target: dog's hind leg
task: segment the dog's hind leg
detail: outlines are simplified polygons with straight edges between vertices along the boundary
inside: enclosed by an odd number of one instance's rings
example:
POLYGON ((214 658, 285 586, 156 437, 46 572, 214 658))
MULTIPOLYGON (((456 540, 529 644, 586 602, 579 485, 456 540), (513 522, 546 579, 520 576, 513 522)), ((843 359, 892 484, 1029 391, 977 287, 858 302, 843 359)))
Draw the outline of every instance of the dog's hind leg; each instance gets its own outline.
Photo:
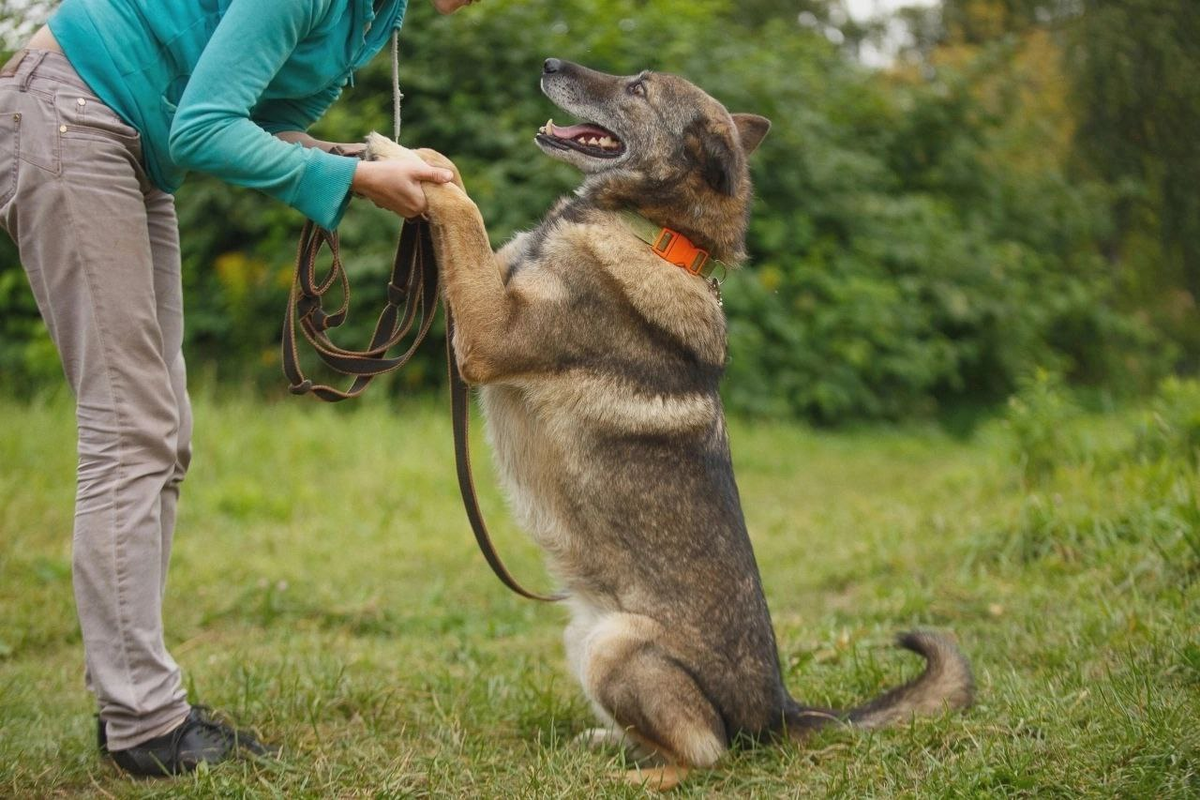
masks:
POLYGON ((578 745, 595 751, 610 750, 628 750, 633 743, 627 737, 624 732, 614 727, 596 727, 585 730, 575 737, 574 742, 578 745))
POLYGON ((585 692, 633 741, 660 757, 667 765, 647 770, 633 770, 625 775, 630 782, 664 790, 675 786, 690 767, 708 768, 714 765, 727 748, 727 736, 720 715, 682 664, 671 656, 656 633, 660 626, 647 618, 613 613, 589 633, 581 666, 585 692))
POLYGON ((626 763, 642 768, 662 766, 666 763, 659 753, 648 749, 614 724, 602 727, 596 727, 585 730, 574 738, 574 744, 592 751, 611 755, 616 754, 622 755, 626 763))

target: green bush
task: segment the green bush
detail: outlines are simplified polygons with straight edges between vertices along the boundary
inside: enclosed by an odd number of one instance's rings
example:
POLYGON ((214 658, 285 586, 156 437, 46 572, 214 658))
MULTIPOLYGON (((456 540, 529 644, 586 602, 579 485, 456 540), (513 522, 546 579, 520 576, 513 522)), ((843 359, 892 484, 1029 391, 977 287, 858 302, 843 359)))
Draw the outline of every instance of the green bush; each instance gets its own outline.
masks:
POLYGON ((1073 436, 1070 424, 1079 414, 1079 410, 1070 396, 1059 375, 1040 369, 1030 376, 1020 380, 1020 391, 1009 398, 1005 423, 1012 435, 1014 457, 1026 482, 1041 482, 1052 476, 1059 465, 1077 460, 1079 456, 1079 444, 1073 436))
POLYGON ((1140 411, 1099 415, 1084 414, 1058 375, 1042 370, 1021 381, 1021 390, 1011 398, 1004 422, 1013 459, 1022 471, 1027 491, 1017 514, 994 534, 1002 542, 998 551, 1027 562, 1052 557, 1065 566, 1100 562, 1131 542, 1160 557, 1170 568, 1173 578, 1191 583, 1200 569, 1200 408, 1200 382, 1168 379, 1140 411))
POLYGON ((1189 462, 1194 466, 1200 466, 1200 381, 1179 379, 1172 377, 1164 380, 1145 415, 1137 435, 1137 452, 1144 457, 1152 459, 1172 458, 1189 462))
MULTIPOLYGON (((735 412, 835 421, 927 415, 948 404, 994 402, 1012 393, 1018 377, 1045 363, 1075 382, 1135 387, 1161 374, 1166 362, 1151 331, 1117 309, 1112 271, 1097 247, 1110 221, 1093 185, 1070 183, 1062 174, 1011 170, 994 145, 1009 136, 1010 114, 983 101, 983 83, 1010 72, 1011 48, 1000 46, 959 67, 941 67, 927 79, 904 81, 864 69, 815 31, 796 24, 795 9, 773 1, 746 6, 728 0, 590 3, 576 0, 547 4, 491 0, 452 18, 438 19, 426 3, 412 3, 401 44, 406 143, 433 147, 455 158, 497 244, 529 225, 578 180, 572 170, 537 153, 530 141, 539 124, 556 111, 537 89, 541 60, 551 54, 622 74, 649 68, 679 72, 695 80, 734 110, 765 114, 775 127, 751 162, 758 194, 749 239, 750 265, 725 281, 731 340, 727 401, 735 412)), ((186 346, 193 373, 282 391, 277 344, 300 215, 258 195, 195 176, 178 195, 188 321, 186 346)), ((395 219, 357 202, 341 230, 355 289, 353 321, 334 338, 348 345, 365 343, 380 304, 398 225, 395 219)), ((35 323, 11 250, 0 255, 0 300, 5 336, 0 342, 0 383, 42 379, 58 371, 35 323)), ((370 129, 390 130, 388 59, 380 57, 313 132, 328 139, 356 139, 370 129)), ((442 380, 441 350, 435 340, 409 371, 391 383, 394 391, 433 386, 442 380)))

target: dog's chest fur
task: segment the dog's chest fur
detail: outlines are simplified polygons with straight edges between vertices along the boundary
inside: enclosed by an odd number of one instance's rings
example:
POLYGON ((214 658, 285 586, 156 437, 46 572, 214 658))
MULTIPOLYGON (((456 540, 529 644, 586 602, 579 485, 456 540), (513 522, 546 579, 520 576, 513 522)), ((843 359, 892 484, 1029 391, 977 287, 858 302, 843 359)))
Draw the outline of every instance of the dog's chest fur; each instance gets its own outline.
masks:
POLYGON ((523 311, 536 317, 538 335, 527 342, 540 368, 482 387, 482 403, 498 468, 520 522, 550 557, 551 568, 572 596, 578 631, 590 629, 580 621, 619 612, 655 620, 678 639, 677 652, 690 653, 698 673, 717 676, 708 691, 746 712, 751 728, 777 710, 779 680, 773 635, 735 485, 718 385, 725 361, 725 323, 719 304, 702 281, 656 257, 613 213, 593 211, 567 218, 555 213, 539 229, 519 237, 498 253, 509 291, 520 297, 523 311))
POLYGON ((725 356, 725 322, 719 306, 701 281, 658 258, 611 213, 581 210, 569 203, 553 211, 536 230, 519 236, 499 253, 508 291, 521 298, 525 312, 538 320, 536 336, 525 343, 540 363, 529 374, 482 387, 482 401, 495 457, 520 520, 552 557, 563 578, 578 577, 578 557, 595 558, 595 513, 608 496, 630 492, 627 477, 651 441, 656 451, 724 445, 724 422, 717 390, 725 356), (625 462, 614 472, 604 466, 609 457, 625 462))

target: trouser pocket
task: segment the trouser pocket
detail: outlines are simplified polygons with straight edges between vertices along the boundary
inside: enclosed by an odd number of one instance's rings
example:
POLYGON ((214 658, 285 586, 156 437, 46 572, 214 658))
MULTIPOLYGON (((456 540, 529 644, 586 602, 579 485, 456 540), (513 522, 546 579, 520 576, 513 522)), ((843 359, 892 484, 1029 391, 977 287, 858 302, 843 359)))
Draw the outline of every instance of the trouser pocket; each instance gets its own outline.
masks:
POLYGON ((38 89, 22 89, 17 78, 5 77, 0 79, 0 197, 7 203, 19 189, 24 169, 31 165, 51 174, 58 174, 60 170, 60 149, 56 118, 51 95, 38 89))
POLYGON ((20 159, 21 126, 22 114, 12 104, 0 102, 0 207, 7 205, 16 191, 20 159))
POLYGON ((64 138, 95 138, 114 139, 129 145, 138 145, 140 141, 140 134, 100 100, 93 96, 71 88, 63 88, 55 94, 54 103, 59 126, 59 133, 64 138))

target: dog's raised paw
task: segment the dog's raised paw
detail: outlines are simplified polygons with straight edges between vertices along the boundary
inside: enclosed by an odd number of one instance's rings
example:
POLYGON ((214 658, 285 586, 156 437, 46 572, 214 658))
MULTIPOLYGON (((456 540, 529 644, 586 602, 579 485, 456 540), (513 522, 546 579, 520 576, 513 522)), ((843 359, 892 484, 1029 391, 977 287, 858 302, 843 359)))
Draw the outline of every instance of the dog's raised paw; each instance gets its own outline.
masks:
POLYGON ((366 138, 367 154, 366 159, 371 161, 389 159, 413 159, 420 160, 419 156, 411 150, 376 132, 370 132, 366 138))

